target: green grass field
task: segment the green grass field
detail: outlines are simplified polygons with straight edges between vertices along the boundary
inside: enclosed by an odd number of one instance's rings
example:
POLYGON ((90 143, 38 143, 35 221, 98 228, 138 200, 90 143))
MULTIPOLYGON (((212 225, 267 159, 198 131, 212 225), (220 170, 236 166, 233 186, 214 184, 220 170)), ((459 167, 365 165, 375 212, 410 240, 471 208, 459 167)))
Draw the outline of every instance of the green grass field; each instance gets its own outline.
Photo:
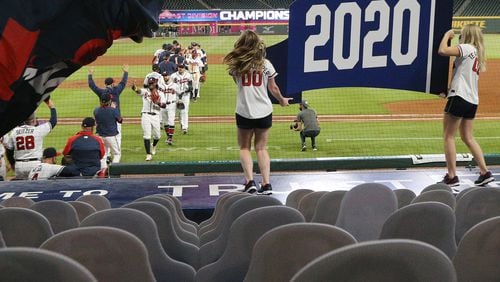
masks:
MULTIPOLYGON (((271 131, 269 150, 272 158, 291 158, 369 156, 442 153, 441 128, 441 120, 423 121, 375 121, 368 119, 354 122, 350 121, 321 122, 322 131, 318 139, 319 152, 299 152, 300 143, 298 133, 288 130, 289 122, 275 122, 271 131)), ((392 112, 385 106, 390 103, 407 101, 440 100, 434 96, 415 92, 380 89, 356 88, 338 88, 307 91, 303 95, 320 115, 386 115, 392 112)), ((191 123, 189 135, 181 135, 178 127, 174 146, 167 146, 164 142, 164 132, 155 161, 235 160, 239 158, 234 123, 215 122, 210 124, 204 123, 191 123)), ((208 81, 202 85, 201 98, 198 103, 191 103, 190 116, 234 116, 235 98, 236 87, 222 65, 209 61, 208 81)), ((86 85, 87 71, 86 66, 68 78, 52 95, 60 118, 81 118, 92 115, 94 107, 98 106, 97 98, 86 85)), ((154 51, 165 42, 171 42, 171 38, 161 39, 146 39, 141 45, 128 40, 117 40, 104 56, 117 56, 114 65, 96 65, 94 77, 97 84, 103 86, 104 77, 111 76, 118 80, 122 73, 122 64, 127 64, 127 56, 146 56, 150 59, 154 51)), ((127 118, 138 118, 142 102, 128 87, 122 95, 122 114, 125 119, 123 129, 122 162, 142 162, 145 156, 140 125, 127 123, 127 118)), ((495 153, 499 151, 500 128, 497 120, 476 120, 476 135, 485 153, 495 153)), ((193 41, 199 42, 209 55, 214 54, 224 54, 231 49, 237 37, 230 36, 218 37, 187 37, 178 39, 184 46, 193 41)), ((79 131, 79 126, 59 124, 45 140, 45 146, 54 146, 62 151, 68 137, 79 131)), ((150 70, 149 59, 142 65, 131 65, 129 72, 130 77, 129 84, 134 80, 140 84, 143 78, 150 70)), ((499 35, 485 35, 489 59, 500 59, 499 35)), ((275 105, 274 116, 287 116, 296 115, 299 106, 294 105, 284 108, 275 105)), ((269 46, 283 40, 284 36, 264 36, 265 43, 269 46)), ((43 119, 48 117, 48 110, 42 105, 37 113, 43 119)), ((459 152, 467 152, 461 142, 457 142, 459 152)), ((488 70, 496 72, 500 70, 488 70)))

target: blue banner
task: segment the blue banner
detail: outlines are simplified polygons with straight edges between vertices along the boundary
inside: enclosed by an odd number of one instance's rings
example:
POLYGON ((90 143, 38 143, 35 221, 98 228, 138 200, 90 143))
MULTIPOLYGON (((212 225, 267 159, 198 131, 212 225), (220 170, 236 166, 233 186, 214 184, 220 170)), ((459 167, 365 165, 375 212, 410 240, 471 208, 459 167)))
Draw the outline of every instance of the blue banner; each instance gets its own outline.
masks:
MULTIPOLYGON (((371 87, 410 90, 437 94, 447 90, 449 58, 438 56, 437 49, 444 32, 451 28, 452 16, 452 0, 382 0, 378 1, 360 0, 355 1, 297 0, 291 5, 290 14, 287 67, 278 71, 288 79, 286 94, 300 93, 305 90, 336 87, 371 87)), ((278 57, 268 56, 272 62, 285 59, 279 54, 278 57)))

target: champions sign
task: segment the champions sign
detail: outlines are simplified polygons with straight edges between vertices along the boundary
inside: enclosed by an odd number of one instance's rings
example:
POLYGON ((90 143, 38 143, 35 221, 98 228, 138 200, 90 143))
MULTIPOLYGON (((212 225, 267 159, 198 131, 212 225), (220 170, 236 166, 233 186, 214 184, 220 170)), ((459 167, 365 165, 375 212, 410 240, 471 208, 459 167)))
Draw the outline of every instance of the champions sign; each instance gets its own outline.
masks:
POLYGON ((287 44, 288 52, 275 52, 270 48, 268 57, 273 62, 286 60, 286 67, 276 70, 286 77, 286 93, 292 97, 304 90, 337 87, 366 87, 399 89, 438 94, 447 90, 449 58, 438 56, 437 51, 442 35, 451 28, 452 16, 452 0, 383 0, 378 1, 354 0, 329 1, 324 0, 297 0, 290 7, 289 38, 280 48, 287 44), (283 57, 287 53, 287 58, 283 57))

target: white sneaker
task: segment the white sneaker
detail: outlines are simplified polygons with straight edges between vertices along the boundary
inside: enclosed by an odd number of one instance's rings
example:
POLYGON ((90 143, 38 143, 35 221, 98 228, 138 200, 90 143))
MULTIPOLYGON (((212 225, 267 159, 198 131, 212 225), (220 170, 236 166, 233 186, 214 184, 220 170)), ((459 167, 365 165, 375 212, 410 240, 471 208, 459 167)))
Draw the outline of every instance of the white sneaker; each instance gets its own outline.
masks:
POLYGON ((152 159, 152 155, 151 154, 147 154, 146 159, 144 160, 149 161, 153 160, 152 159))
POLYGON ((156 146, 152 146, 151 151, 152 155, 156 155, 156 146))

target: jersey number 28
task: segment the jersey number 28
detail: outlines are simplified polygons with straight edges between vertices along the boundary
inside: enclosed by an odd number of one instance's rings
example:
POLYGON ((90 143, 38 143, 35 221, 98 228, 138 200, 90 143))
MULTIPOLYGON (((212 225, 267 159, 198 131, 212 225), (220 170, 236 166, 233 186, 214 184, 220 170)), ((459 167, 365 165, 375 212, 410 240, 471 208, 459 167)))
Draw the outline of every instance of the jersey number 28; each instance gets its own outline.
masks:
POLYGON ((30 150, 35 148, 35 140, 34 136, 30 135, 26 135, 28 136, 17 136, 16 139, 16 147, 18 151, 21 150, 30 150))

